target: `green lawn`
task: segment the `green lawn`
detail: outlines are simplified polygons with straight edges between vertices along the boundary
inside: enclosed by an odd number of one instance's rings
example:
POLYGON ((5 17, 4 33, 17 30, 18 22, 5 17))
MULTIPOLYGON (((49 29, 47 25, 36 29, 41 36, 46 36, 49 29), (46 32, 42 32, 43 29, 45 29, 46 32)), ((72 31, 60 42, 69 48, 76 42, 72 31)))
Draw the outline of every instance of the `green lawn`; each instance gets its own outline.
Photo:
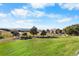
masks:
POLYGON ((40 39, 38 38, 34 39, 34 38, 31 40, 16 40, 15 42, 15 40, 7 42, 4 42, 0 43, 0 56, 71 56, 76 55, 76 51, 78 51, 79 49, 79 37, 77 36, 70 36, 68 37, 51 38, 47 39, 45 38, 41 39, 40 37, 40 39))

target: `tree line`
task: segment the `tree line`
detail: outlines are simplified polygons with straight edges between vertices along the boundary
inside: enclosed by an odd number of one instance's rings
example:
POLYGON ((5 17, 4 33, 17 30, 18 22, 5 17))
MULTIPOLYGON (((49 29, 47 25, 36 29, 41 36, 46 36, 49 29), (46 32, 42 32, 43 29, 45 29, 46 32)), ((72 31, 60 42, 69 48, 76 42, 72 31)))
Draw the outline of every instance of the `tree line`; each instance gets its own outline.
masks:
MULTIPOLYGON (((49 30, 48 28, 47 30, 42 30, 41 31, 37 29, 37 27, 33 26, 29 31, 30 34, 34 36, 30 36, 28 37, 28 35, 27 32, 24 32, 22 33, 22 37, 21 38, 32 38, 32 37, 37 37, 36 35, 40 32, 40 35, 41 37, 45 37, 46 35, 49 36, 49 34, 51 35, 53 34, 53 35, 62 35, 62 34, 67 34, 67 35, 75 35, 75 36, 79 36, 79 24, 75 24, 75 25, 68 26, 66 27, 61 30, 61 29, 49 30), (50 33, 48 34, 48 33, 50 33), (48 34, 48 35, 47 34, 48 34)), ((18 39, 20 35, 19 33, 20 32, 15 30, 15 31, 10 31, 12 33, 13 36, 16 36, 18 39)), ((9 31, 9 30, 6 30, 6 31, 9 31)))
MULTIPOLYGON (((56 35, 54 34, 60 35, 65 34, 70 35, 74 35, 78 36, 79 34, 79 24, 75 24, 75 25, 68 26, 62 29, 63 30, 59 29, 54 30, 56 31, 52 30, 51 29, 51 34, 49 35, 53 34, 56 35)), ((31 37, 35 37, 35 34, 36 36, 39 32, 40 31, 36 28, 38 27, 33 26, 30 30, 29 32, 34 36, 31 37)), ((43 37, 48 33, 50 33, 50 30, 48 29, 46 30, 41 30, 40 33, 41 31, 40 35, 43 37)), ((24 36, 28 36, 27 33, 23 33, 22 35, 24 36)), ((20 33, 15 32, 15 36, 17 34, 18 35, 20 33)))

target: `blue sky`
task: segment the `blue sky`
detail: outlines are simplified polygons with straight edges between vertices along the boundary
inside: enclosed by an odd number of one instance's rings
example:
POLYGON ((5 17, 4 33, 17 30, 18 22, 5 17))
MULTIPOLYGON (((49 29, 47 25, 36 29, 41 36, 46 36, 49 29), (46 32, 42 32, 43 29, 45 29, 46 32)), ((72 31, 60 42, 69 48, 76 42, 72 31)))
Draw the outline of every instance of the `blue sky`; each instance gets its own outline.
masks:
POLYGON ((61 29, 67 26, 74 24, 78 24, 79 22, 79 4, 77 3, 4 3, 2 4, 1 2, 0 7, 0 28, 30 28, 34 26, 35 26, 40 29, 50 29, 57 28, 61 28, 61 29))

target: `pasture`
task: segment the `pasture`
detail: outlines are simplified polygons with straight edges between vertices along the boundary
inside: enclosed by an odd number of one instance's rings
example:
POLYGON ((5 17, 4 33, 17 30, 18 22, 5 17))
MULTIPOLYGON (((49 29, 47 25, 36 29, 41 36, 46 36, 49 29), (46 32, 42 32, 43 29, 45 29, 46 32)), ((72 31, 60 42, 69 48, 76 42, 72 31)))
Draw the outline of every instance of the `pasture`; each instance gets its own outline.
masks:
POLYGON ((76 53, 79 49, 79 36, 67 36, 69 37, 65 37, 51 38, 35 38, 28 40, 16 40, 4 41, 0 42, 0 56, 74 56, 78 54, 76 53))

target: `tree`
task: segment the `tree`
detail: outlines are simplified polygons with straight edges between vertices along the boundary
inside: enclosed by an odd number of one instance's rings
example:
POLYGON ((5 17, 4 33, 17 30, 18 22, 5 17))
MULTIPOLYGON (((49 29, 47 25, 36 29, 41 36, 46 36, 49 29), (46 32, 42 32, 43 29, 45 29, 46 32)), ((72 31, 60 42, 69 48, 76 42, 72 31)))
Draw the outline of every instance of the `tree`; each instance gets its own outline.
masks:
POLYGON ((27 33, 23 33, 22 35, 23 37, 27 37, 27 33))
POLYGON ((62 30, 64 30, 66 34, 71 35, 79 35, 79 24, 74 24, 76 25, 72 25, 67 27, 62 30))
POLYGON ((58 29, 56 29, 56 34, 62 34, 62 30, 58 29))
POLYGON ((35 34, 36 36, 38 32, 36 27, 34 25, 30 30, 30 33, 34 36, 35 34))
POLYGON ((50 31, 51 30, 47 29, 47 33, 50 33, 50 31))
POLYGON ((27 34, 28 33, 22 33, 21 39, 23 40, 24 39, 28 39, 27 34))
POLYGON ((54 31, 53 30, 50 32, 54 34, 54 31))
POLYGON ((41 34, 42 36, 46 35, 47 32, 44 30, 42 30, 41 34))
POLYGON ((47 32, 47 36, 50 36, 50 30, 48 29, 45 31, 47 32))
POLYGON ((18 31, 16 30, 15 30, 11 31, 11 32, 14 37, 14 38, 18 39, 20 35, 18 31))

